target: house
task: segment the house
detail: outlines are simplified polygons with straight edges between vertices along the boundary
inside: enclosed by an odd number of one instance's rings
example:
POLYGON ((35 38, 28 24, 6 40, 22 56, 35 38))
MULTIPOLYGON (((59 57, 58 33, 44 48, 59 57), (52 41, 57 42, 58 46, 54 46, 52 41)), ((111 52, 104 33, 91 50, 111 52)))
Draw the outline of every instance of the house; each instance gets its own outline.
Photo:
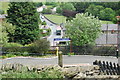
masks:
POLYGON ((0 22, 1 22, 6 18, 7 14, 0 14, 0 22))
POLYGON ((37 12, 42 12, 44 10, 42 9, 47 9, 47 7, 48 6, 44 5, 42 6, 38 8, 37 7, 37 12))
POLYGON ((55 8, 51 9, 52 13, 53 14, 57 13, 56 12, 57 7, 53 7, 55 8))
POLYGON ((120 32, 120 30, 118 30, 118 24, 102 24, 101 31, 102 29, 102 32, 98 38, 95 40, 97 41, 95 41, 97 46, 111 46, 112 45, 117 46, 118 42, 118 32, 120 32))

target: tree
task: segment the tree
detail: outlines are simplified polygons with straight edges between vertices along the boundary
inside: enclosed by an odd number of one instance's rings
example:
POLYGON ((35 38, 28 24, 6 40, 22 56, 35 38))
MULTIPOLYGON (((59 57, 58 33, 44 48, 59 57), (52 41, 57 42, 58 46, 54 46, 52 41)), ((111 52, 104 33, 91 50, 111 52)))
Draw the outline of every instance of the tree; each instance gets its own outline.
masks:
POLYGON ((41 2, 37 2, 35 3, 36 7, 39 7, 43 5, 43 3, 41 2))
POLYGON ((100 11, 100 19, 105 20, 109 20, 109 21, 113 20, 113 19, 115 16, 115 11, 110 8, 106 8, 100 11))
POLYGON ((84 13, 87 8, 88 8, 91 3, 89 2, 74 2, 73 4, 76 9, 76 11, 80 13, 84 13))
POLYGON ((93 4, 91 5, 84 11, 87 12, 93 15, 94 16, 98 16, 99 18, 100 14, 100 11, 104 9, 104 7, 99 5, 98 4, 97 6, 93 4))
POLYGON ((73 5, 72 3, 61 3, 57 9, 57 13, 62 13, 64 11, 62 10, 66 10, 75 11, 76 10, 73 5))
POLYGON ((2 22, 2 26, 5 31, 6 32, 8 37, 8 41, 11 42, 13 41, 13 38, 15 30, 16 27, 11 24, 8 22, 6 22, 6 20, 2 22))
POLYGON ((0 37, 1 35, 0 40, 0 44, 3 44, 8 42, 8 35, 7 37, 8 34, 5 29, 1 24, 0 26, 0 37))
POLYGON ((66 37, 69 37, 72 41, 73 44, 77 46, 82 46, 88 44, 93 44, 94 43, 96 38, 97 38, 99 33, 100 33, 101 29, 100 31, 101 24, 98 18, 93 17, 95 16, 88 15, 88 13, 82 14, 84 13, 80 14, 76 14, 76 17, 72 19, 74 20, 68 21, 66 23, 66 37))
POLYGON ((27 44, 39 39, 40 38, 39 33, 38 18, 39 18, 38 14, 36 10, 35 4, 32 2, 18 2, 20 3, 16 2, 11 2, 9 5, 9 9, 7 10, 8 16, 7 18, 9 23, 11 23, 16 26, 14 37, 14 42, 20 43, 24 45, 25 44, 27 44))

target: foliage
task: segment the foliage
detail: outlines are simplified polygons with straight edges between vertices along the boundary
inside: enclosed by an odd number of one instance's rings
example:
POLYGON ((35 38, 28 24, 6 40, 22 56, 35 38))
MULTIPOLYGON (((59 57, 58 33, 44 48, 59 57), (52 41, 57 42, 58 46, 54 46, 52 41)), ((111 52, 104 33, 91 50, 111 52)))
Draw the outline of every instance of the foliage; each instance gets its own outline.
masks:
POLYGON ((93 15, 94 16, 95 16, 99 17, 100 15, 100 11, 104 9, 104 7, 102 6, 97 5, 97 6, 93 4, 89 6, 85 11, 93 15))
POLYGON ((95 42, 95 40, 98 36, 98 34, 102 31, 100 30, 101 24, 98 18, 93 17, 95 16, 88 15, 88 13, 82 14, 84 13, 80 14, 76 14, 76 18, 72 18, 74 19, 70 21, 67 21, 66 26, 66 37, 68 37, 72 40, 73 44, 78 46, 79 44, 79 46, 87 44, 91 44, 95 42))
POLYGON ((13 38, 15 30, 16 27, 10 23, 5 20, 2 22, 3 29, 7 32, 8 35, 6 35, 10 38, 8 38, 10 43, 11 42, 13 41, 13 38))
POLYGON ((51 8, 46 8, 48 9, 43 9, 42 13, 45 14, 51 14, 52 13, 51 8))
POLYGON ((63 75, 61 71, 53 68, 53 69, 43 71, 39 72, 31 71, 26 70, 26 66, 24 69, 22 66, 22 72, 21 72, 17 70, 8 70, 7 69, 6 74, 1 74, 2 76, 0 77, 5 78, 40 78, 42 80, 46 79, 53 80, 55 78, 56 79, 60 79, 61 80, 63 77, 63 75))
POLYGON ((76 11, 64 10, 63 11, 62 15, 68 17, 76 17, 74 16, 78 13, 76 11))
POLYGON ((40 7, 44 4, 41 2, 37 2, 35 3, 36 7, 40 7))
POLYGON ((106 8, 100 11, 100 19, 105 20, 111 21, 115 16, 115 12, 110 8, 106 8))
POLYGON ((55 7, 59 5, 59 3, 55 2, 46 2, 45 5, 50 6, 48 5, 55 7))
POLYGON ((0 14, 4 14, 5 13, 3 9, 2 11, 0 8, 0 14))
POLYGON ((0 44, 7 43, 8 41, 8 35, 7 37, 8 34, 5 29, 5 27, 3 27, 0 23, 0 37, 1 35, 0 40, 0 44))
POLYGON ((8 52, 6 53, 14 52, 19 53, 17 52, 22 52, 21 48, 20 47, 24 46, 18 43, 7 43, 3 45, 3 52, 8 52))
POLYGON ((74 7, 72 3, 61 3, 57 9, 57 13, 61 13, 60 14, 64 11, 62 10, 66 10, 75 11, 76 9, 74 7))
POLYGON ((4 47, 21 47, 24 46, 18 43, 7 43, 2 46, 4 47))
POLYGON ((77 12, 84 13, 87 8, 88 8, 91 3, 89 2, 74 2, 73 4, 76 9, 77 12))
POLYGON ((50 27, 49 29, 40 29, 41 34, 42 32, 42 37, 49 36, 51 32, 51 31, 50 27), (47 33, 43 33, 43 30, 47 31, 45 32, 47 33))
POLYGON ((36 41, 30 46, 29 47, 29 51, 33 53, 37 53, 41 54, 46 53, 49 49, 50 46, 48 41, 45 39, 41 39, 36 41))
POLYGON ((44 21, 43 20, 42 25, 46 25, 46 22, 44 21))
POLYGON ((27 44, 39 39, 40 38, 39 33, 38 19, 38 17, 39 19, 38 14, 36 10, 35 4, 32 2, 18 2, 20 3, 16 2, 11 2, 9 5, 10 8, 9 8, 7 12, 8 14, 8 18, 7 16, 8 22, 9 22, 16 26, 15 33, 13 37, 14 37, 14 42, 16 42, 20 43, 24 45, 25 44, 27 44))

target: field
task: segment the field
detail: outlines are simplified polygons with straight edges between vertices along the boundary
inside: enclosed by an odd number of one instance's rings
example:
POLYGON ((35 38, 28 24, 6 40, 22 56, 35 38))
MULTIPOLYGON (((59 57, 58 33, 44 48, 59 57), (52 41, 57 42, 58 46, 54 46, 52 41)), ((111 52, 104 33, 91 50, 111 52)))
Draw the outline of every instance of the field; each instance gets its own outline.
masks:
MULTIPOLYGON (((65 17, 61 15, 56 15, 48 14, 44 14, 47 18, 56 23, 60 24, 61 23, 65 23, 66 21, 66 17, 65 17)), ((112 21, 101 21, 102 24, 108 24, 106 23, 110 24, 114 24, 113 23, 112 21)))
POLYGON ((65 23, 66 21, 66 17, 58 15, 46 14, 45 15, 46 17, 52 21, 59 24, 61 23, 65 23))

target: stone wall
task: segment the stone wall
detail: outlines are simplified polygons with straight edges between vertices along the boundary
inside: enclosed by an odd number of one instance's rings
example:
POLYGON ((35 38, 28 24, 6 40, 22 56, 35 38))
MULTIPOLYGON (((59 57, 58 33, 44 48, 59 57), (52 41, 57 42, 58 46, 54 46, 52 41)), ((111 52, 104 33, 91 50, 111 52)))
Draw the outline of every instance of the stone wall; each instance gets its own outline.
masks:
POLYGON ((26 71, 41 72, 46 70, 50 70, 53 69, 61 71, 63 74, 65 79, 68 80, 120 80, 120 77, 117 75, 104 75, 104 74, 100 72, 100 70, 99 66, 95 65, 83 66, 69 66, 61 67, 57 65, 53 65, 45 66, 41 65, 37 66, 24 66, 21 64, 17 64, 17 63, 15 64, 5 64, 1 66, 0 73, 2 74, 6 73, 4 72, 7 71, 12 70, 21 72, 26 71))

